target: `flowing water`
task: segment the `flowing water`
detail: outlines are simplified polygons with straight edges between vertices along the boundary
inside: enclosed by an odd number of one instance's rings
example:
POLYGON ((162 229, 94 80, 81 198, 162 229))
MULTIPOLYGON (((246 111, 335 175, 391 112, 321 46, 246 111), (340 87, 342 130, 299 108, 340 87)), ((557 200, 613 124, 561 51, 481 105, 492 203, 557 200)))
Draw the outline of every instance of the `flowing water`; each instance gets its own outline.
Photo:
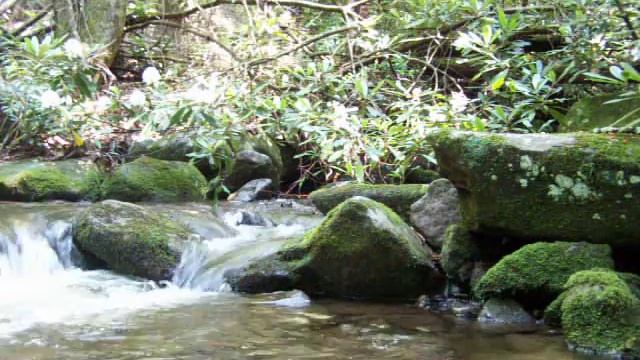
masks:
POLYGON ((225 270, 245 264, 252 258, 273 252, 283 241, 316 225, 321 219, 307 208, 294 204, 274 202, 243 209, 227 204, 215 215, 204 205, 152 205, 155 209, 186 223, 199 234, 183 255, 173 280, 160 286, 152 282, 118 275, 108 271, 82 270, 82 257, 74 249, 71 239, 71 218, 86 205, 57 203, 32 205, 0 203, 0 360, 47 359, 73 360, 188 359, 462 359, 476 360, 511 359, 583 359, 566 351, 561 337, 544 332, 514 333, 498 328, 481 328, 476 323, 433 314, 409 305, 386 305, 322 300, 311 301, 298 291, 247 297, 229 292, 221 276, 225 270), (263 216, 262 226, 237 225, 243 217, 242 211, 263 216))

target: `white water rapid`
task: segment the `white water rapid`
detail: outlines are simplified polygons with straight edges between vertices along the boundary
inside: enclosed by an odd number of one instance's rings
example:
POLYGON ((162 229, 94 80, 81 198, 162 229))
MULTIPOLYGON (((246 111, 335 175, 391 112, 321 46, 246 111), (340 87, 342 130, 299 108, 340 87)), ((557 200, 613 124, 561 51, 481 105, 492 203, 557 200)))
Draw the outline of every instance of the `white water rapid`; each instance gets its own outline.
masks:
MULTIPOLYGON (((154 282, 127 277, 102 270, 82 270, 81 257, 73 247, 70 220, 75 209, 64 215, 51 211, 47 204, 36 207, 25 207, 21 205, 2 203, 0 207, 0 334, 0 338, 10 337, 22 331, 52 324, 101 326, 110 327, 125 321, 130 314, 142 311, 154 311, 197 302, 225 290, 222 274, 227 269, 243 265, 252 258, 274 251, 285 238, 305 231, 305 226, 297 224, 265 227, 259 226, 236 225, 233 210, 225 215, 229 226, 225 226, 220 220, 207 227, 213 231, 199 231, 203 240, 192 244, 184 253, 173 281, 160 286, 154 282), (232 229, 226 234, 220 234, 219 228, 232 229)), ((194 213, 193 209, 174 209, 182 212, 181 217, 194 213)), ((201 216, 197 218, 199 225, 206 225, 201 216)), ((49 205, 57 209, 61 205, 49 205)))

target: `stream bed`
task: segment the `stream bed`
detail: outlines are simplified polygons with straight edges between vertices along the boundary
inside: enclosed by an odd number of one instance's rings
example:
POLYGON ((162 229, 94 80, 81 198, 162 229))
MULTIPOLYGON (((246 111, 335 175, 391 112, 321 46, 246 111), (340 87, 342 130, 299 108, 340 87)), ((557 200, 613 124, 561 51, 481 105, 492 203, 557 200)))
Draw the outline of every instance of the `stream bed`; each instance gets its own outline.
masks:
POLYGON ((325 300, 311 301, 300 291, 253 296, 230 293, 222 278, 225 270, 245 264, 251 259, 274 251, 288 238, 301 234, 321 221, 321 217, 305 206, 288 202, 272 202, 264 204, 239 205, 223 204, 214 216, 208 206, 200 204, 170 205, 148 205, 186 223, 199 234, 185 252, 173 280, 163 284, 118 275, 108 271, 83 269, 81 257, 71 243, 71 218, 88 205, 61 203, 35 204, 0 203, 0 360, 70 360, 74 359, 119 360, 148 359, 363 359, 504 360, 583 359, 587 357, 568 352, 561 336, 552 335, 543 329, 533 332, 520 333, 493 327, 483 327, 474 322, 431 313, 411 305, 391 305, 325 300), (240 225, 249 215, 256 217, 263 226, 240 225))

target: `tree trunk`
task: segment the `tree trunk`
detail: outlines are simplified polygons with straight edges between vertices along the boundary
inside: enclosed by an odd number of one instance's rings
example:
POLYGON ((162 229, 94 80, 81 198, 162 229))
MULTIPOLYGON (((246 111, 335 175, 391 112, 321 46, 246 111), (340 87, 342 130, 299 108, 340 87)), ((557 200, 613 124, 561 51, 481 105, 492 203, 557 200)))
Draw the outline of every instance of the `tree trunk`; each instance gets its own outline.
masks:
POLYGON ((66 34, 79 39, 83 42, 92 45, 101 45, 104 55, 103 60, 107 65, 111 65, 117 53, 123 36, 126 17, 127 0, 53 0, 57 33, 66 34))

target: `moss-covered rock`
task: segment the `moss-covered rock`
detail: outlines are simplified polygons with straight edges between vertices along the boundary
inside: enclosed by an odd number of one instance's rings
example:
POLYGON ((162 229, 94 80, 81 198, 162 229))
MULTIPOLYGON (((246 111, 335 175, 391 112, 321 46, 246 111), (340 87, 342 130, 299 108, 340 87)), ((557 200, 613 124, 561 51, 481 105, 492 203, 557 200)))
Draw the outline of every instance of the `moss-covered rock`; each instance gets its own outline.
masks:
POLYGON ((99 175, 95 167, 90 161, 80 160, 69 160, 53 162, 49 162, 30 160, 32 161, 14 162, 0 164, 0 200, 25 201, 62 200, 75 201, 85 199, 95 184, 91 181, 99 175))
MULTIPOLYGON (((568 295, 569 291, 564 291, 545 309, 544 316, 545 325, 556 327, 561 327, 562 315, 562 304, 568 295)), ((617 277, 625 281, 631 292, 635 297, 640 299, 640 276, 629 273, 619 273, 615 273, 617 277)), ((609 269, 601 268, 594 268, 594 269, 583 271, 586 273, 598 273, 597 278, 610 277, 613 275, 607 274, 613 272, 609 269), (608 273, 605 275, 598 275, 602 272, 608 273)), ((583 278, 578 278, 578 280, 573 280, 572 284, 583 278)), ((565 283, 565 290, 567 287, 565 283)))
POLYGON ((309 232, 298 246, 306 250, 306 254, 296 265, 296 272, 299 277, 298 286, 307 293, 350 298, 400 298, 415 297, 425 292, 441 286, 443 282, 432 261, 430 250, 424 246, 414 230, 395 213, 385 205, 364 197, 354 197, 344 202, 331 211, 321 225, 309 232))
POLYGON ((523 304, 539 309, 543 309, 563 291, 565 283, 573 273, 594 268, 613 268, 613 263, 610 246, 601 244, 555 242, 553 243, 538 243, 527 245, 502 259, 486 273, 474 287, 475 296, 482 299, 496 298, 512 298, 523 304))
POLYGON ((446 232, 441 254, 441 264, 448 278, 455 282, 458 285, 465 287, 469 286, 475 265, 475 263, 479 258, 480 252, 476 243, 467 229, 457 223, 448 227, 446 232))
POLYGON ((577 134, 545 135, 496 134, 441 131, 429 135, 439 162, 441 174, 451 180, 460 191, 462 218, 470 231, 539 241, 544 240, 583 241, 640 247, 640 236, 633 219, 640 218, 640 146, 640 137, 631 135, 577 134))
POLYGON ((605 269, 595 269, 574 273, 567 282, 565 286, 566 290, 553 305, 555 313, 560 313, 561 322, 566 339, 572 348, 581 351, 603 355, 626 356, 630 358, 640 358, 640 301, 633 293, 625 281, 615 272, 605 269))
POLYGON ((171 220, 167 217, 138 205, 112 200, 108 200, 93 205, 75 219, 73 229, 73 241, 80 251, 96 259, 106 267, 122 274, 142 277, 157 281, 170 279, 174 268, 178 264, 181 248, 191 235, 189 229, 182 224, 171 220))
POLYGON ((584 98, 574 104, 564 118, 560 119, 560 126, 559 130, 563 132, 586 131, 590 131, 599 128, 611 127, 622 128, 640 119, 640 113, 630 116, 625 116, 640 107, 640 97, 625 97, 623 101, 617 101, 621 98, 621 94, 605 94, 584 98))
POLYGON ((389 299, 414 298, 421 294, 442 288, 445 280, 433 264, 431 251, 424 246, 415 231, 390 209, 384 205, 364 197, 354 197, 344 202, 331 211, 321 225, 307 233, 304 238, 291 240, 275 255, 260 260, 241 271, 228 273, 227 279, 237 288, 247 291, 253 291, 257 289, 282 290, 293 288, 301 289, 310 295, 348 298, 389 299), (240 273, 244 278, 235 276, 240 273))
POLYGON ((159 160, 148 157, 142 157, 132 162, 122 165, 102 183, 100 198, 105 199, 113 199, 134 202, 148 201, 153 202, 182 202, 203 200, 207 186, 207 182, 203 175, 193 165, 184 162, 159 160))
POLYGON ((422 167, 417 167, 410 170, 407 174, 405 178, 405 184, 429 184, 436 180, 441 178, 440 174, 436 171, 430 169, 426 169, 422 167))
POLYGON ((409 219, 409 214, 411 205, 424 196, 429 186, 420 184, 400 185, 382 185, 347 183, 325 187, 315 191, 310 194, 310 198, 313 203, 321 212, 325 214, 349 198, 356 196, 361 196, 369 198, 385 205, 407 220, 409 219))

